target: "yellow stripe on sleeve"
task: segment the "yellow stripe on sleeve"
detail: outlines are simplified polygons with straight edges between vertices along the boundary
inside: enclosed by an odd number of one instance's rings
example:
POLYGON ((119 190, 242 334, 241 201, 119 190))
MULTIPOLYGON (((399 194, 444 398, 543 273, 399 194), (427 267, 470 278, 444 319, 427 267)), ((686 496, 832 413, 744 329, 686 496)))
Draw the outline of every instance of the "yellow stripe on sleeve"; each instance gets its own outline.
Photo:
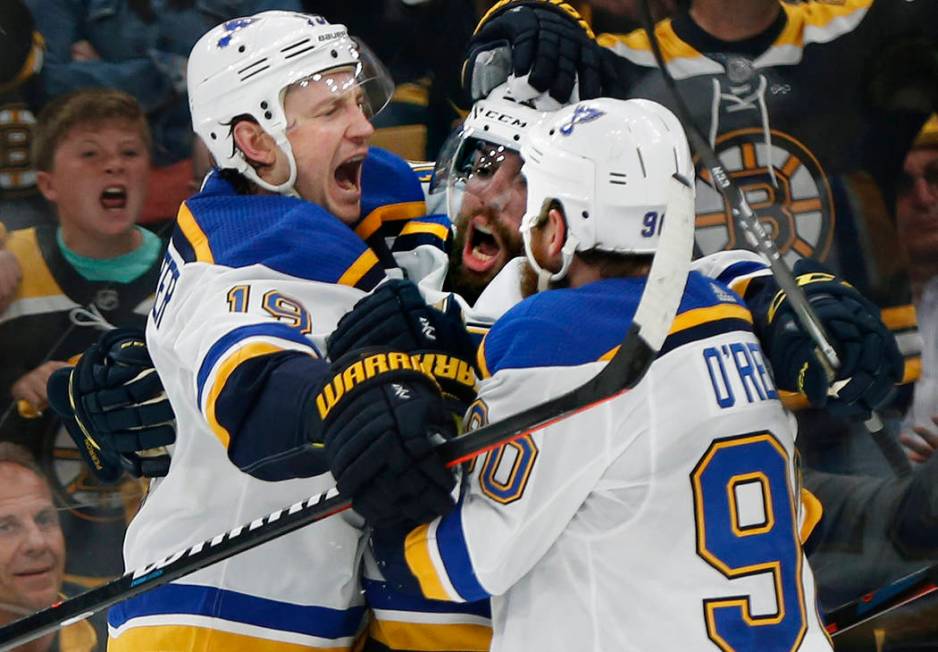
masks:
POLYGON ((375 253, 370 249, 366 249, 359 257, 342 275, 338 280, 337 284, 355 287, 358 282, 378 263, 378 259, 375 253))
POLYGON ((720 304, 713 306, 689 310, 678 315, 672 324, 669 334, 673 334, 704 323, 732 318, 752 323, 753 319, 748 309, 738 304, 720 304))
POLYGON ((22 270, 28 270, 28 273, 22 275, 19 286, 17 290, 16 299, 30 299, 44 297, 63 296, 64 294, 52 274, 42 255, 38 240, 35 226, 25 229, 11 231, 7 239, 5 246, 16 258, 22 270))
POLYGON ((487 652, 491 645, 492 630, 489 626, 472 624, 453 624, 417 623, 383 620, 374 620, 369 628, 369 636, 392 650, 405 650, 417 652, 487 652))
POLYGON ((420 584, 421 590, 425 598, 439 600, 451 600, 450 596, 446 592, 433 564, 429 548, 430 542, 428 536, 430 524, 424 524, 411 531, 406 537, 404 546, 405 558, 409 568, 420 584))
POLYGON ((883 308, 881 310, 881 318, 883 322, 890 330, 895 331, 915 328, 917 325, 917 317, 914 305, 907 304, 907 305, 883 308))
POLYGON ((273 640, 249 635, 188 625, 150 625, 130 628, 116 637, 109 637, 107 648, 108 652, 159 652, 169 650, 248 650, 254 652, 349 652, 351 646, 334 646, 314 647, 304 644, 273 640))
POLYGON ((823 516, 823 506, 819 499, 806 489, 802 487, 801 492, 801 501, 803 513, 803 517, 800 532, 800 540, 802 544, 806 543, 811 534, 823 516))
POLYGON ((355 228, 355 232, 362 240, 366 240, 371 236, 386 222, 409 220, 424 216, 426 212, 425 201, 414 201, 391 204, 378 207, 362 220, 355 228))
POLYGON ((922 367, 921 357, 918 356, 907 358, 905 362, 903 378, 900 384, 907 384, 918 380, 921 376, 921 365, 922 367))
POLYGON ((177 216, 177 224, 180 229, 187 240, 192 247, 198 262, 214 263, 214 258, 206 235, 199 225, 185 202, 183 202, 180 206, 177 216))
POLYGON ((486 337, 483 337, 477 351, 477 366, 480 372, 480 379, 485 379, 491 377, 491 373, 487 365, 485 354, 486 337))
MULTIPOLYGON (((691 59, 702 58, 702 54, 678 37, 672 26, 671 19, 665 19, 656 24, 654 31, 666 64, 676 59, 691 59)), ((615 49, 620 46, 636 51, 651 52, 652 48, 647 35, 641 28, 626 34, 601 34, 596 41, 603 47, 615 49)))
POLYGON ((440 239, 445 241, 449 235, 450 231, 445 225, 429 222, 424 222, 412 221, 404 226, 400 233, 401 236, 422 233, 428 233, 435 236, 440 239))
POLYGON ((831 38, 844 32, 845 26, 837 23, 838 19, 843 19, 858 11, 866 11, 872 4, 874 0, 843 0, 837 3, 829 2, 812 2, 803 4, 781 3, 783 9, 787 14, 788 19, 782 32, 776 39, 772 46, 803 46, 804 28, 809 27, 831 32, 831 38))
POLYGON ((216 402, 228 379, 238 366, 248 360, 265 355, 279 352, 285 350, 272 344, 264 342, 254 342, 239 348, 223 361, 218 368, 215 378, 207 397, 206 402, 205 414, 209 425, 215 435, 227 451, 230 441, 230 433, 218 422, 216 414, 216 402))

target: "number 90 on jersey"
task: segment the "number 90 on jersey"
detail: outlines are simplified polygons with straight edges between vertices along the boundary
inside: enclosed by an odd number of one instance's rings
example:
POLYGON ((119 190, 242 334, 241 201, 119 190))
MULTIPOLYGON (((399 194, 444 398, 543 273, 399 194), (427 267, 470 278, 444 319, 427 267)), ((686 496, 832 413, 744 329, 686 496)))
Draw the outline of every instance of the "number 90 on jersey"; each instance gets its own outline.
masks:
POLYGON ((759 432, 714 440, 691 474, 696 526, 697 554, 730 581, 731 586, 743 578, 758 575, 764 578, 758 586, 772 587, 770 595, 755 595, 740 590, 740 594, 703 599, 703 607, 708 637, 724 651, 757 650, 768 652, 787 652, 797 649, 806 632, 806 616, 802 572, 803 554, 800 544, 788 452, 770 432, 759 432))

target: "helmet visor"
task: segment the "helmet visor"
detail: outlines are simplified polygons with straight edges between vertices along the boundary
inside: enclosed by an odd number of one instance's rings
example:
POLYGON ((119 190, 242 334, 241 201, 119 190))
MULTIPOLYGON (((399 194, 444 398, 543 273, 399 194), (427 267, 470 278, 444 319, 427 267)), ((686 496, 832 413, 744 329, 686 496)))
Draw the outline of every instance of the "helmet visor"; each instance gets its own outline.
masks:
POLYGON ((342 39, 346 43, 335 46, 334 52, 339 52, 336 65, 301 77, 287 86, 283 93, 284 98, 292 88, 316 86, 323 96, 341 96, 354 91, 358 96, 358 101, 365 114, 370 120, 376 115, 389 103, 394 91, 394 83, 386 67, 367 45, 356 39, 342 39), (349 72, 339 76, 338 72, 349 72))
MULTIPOLYGON (((449 218, 455 223, 463 211, 463 203, 468 192, 475 200, 484 202, 498 210, 508 203, 516 179, 505 179, 497 172, 507 160, 517 160, 520 156, 517 150, 479 138, 479 130, 459 128, 449 137, 441 149, 430 186, 431 194, 445 191, 449 218)), ((512 176, 521 176, 513 171, 512 176)))

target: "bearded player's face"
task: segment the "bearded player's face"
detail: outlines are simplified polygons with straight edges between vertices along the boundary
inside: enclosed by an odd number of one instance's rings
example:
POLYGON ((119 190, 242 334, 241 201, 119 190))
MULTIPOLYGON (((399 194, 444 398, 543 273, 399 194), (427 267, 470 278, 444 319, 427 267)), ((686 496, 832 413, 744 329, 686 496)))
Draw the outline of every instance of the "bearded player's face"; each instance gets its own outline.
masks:
POLYGON ((453 289, 472 302, 510 259, 523 254, 523 244, 519 231, 526 200, 526 184, 520 172, 522 161, 518 152, 495 146, 482 146, 474 155, 472 174, 466 184, 456 219, 457 235, 451 261, 453 289))

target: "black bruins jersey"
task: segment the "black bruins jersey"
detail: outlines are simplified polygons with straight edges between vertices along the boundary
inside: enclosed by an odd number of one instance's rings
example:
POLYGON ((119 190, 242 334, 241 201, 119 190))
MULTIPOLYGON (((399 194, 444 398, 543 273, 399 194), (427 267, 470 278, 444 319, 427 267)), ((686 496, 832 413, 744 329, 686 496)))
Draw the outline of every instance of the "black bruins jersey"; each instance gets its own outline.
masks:
MULTIPOLYGON (((892 328, 907 359, 906 381, 918 377, 920 348, 903 259, 893 219, 894 186, 907 150, 930 109, 928 102, 898 101, 915 95, 901 92, 901 69, 889 61, 910 61, 908 53, 918 46, 933 47, 938 31, 938 3, 919 0, 831 0, 787 4, 773 25, 754 38, 732 43, 720 42, 697 26, 686 12, 658 23, 655 31, 666 62, 699 130, 713 145, 727 171, 744 192, 763 223, 770 229, 790 266, 800 257, 813 257, 824 262, 884 308, 884 321, 892 328)), ((653 99, 674 110, 676 105, 656 67, 647 35, 641 30, 625 35, 602 35, 599 42, 618 53, 619 73, 629 96, 653 99)), ((721 196, 709 183, 709 173, 698 162, 696 242, 701 255, 746 245, 721 196)))
POLYGON ((0 315, 0 394, 4 416, 0 425, 0 440, 16 442, 29 448, 37 458, 50 479, 57 505, 62 511, 62 526, 68 546, 65 580, 86 589, 123 572, 120 550, 124 529, 141 496, 141 489, 135 480, 112 486, 101 485, 81 462, 73 443, 50 410, 38 415, 11 404, 10 387, 19 377, 48 360, 73 361, 97 340, 102 331, 94 326, 88 314, 80 315, 75 309, 94 307, 104 319, 115 325, 144 327, 158 278, 161 256, 157 258, 147 271, 131 283, 93 282, 85 280, 66 261, 56 241, 56 225, 45 225, 10 232, 5 245, 17 258, 24 273, 18 292, 8 309, 0 315))

